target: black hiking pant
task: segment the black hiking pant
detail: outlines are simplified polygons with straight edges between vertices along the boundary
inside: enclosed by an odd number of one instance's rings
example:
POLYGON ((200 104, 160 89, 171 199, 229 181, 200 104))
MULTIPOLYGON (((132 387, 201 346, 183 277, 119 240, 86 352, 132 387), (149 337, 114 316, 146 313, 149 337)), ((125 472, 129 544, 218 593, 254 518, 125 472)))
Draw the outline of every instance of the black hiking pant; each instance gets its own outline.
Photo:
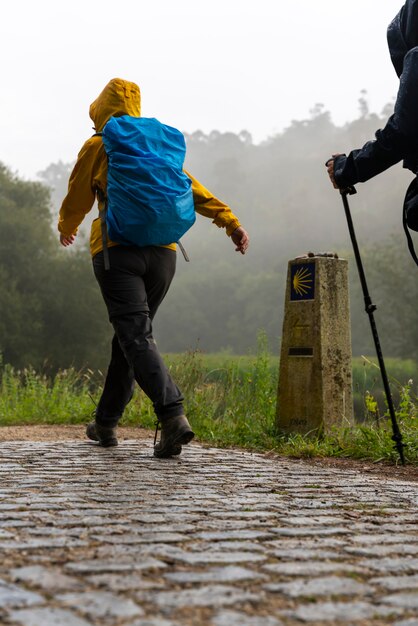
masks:
POLYGON ((112 342, 111 360, 108 369, 103 391, 96 410, 96 422, 108 426, 116 426, 132 396, 136 382, 152 401, 157 418, 163 420, 183 414, 183 396, 171 377, 159 353, 152 334, 152 321, 160 304, 167 292, 175 272, 176 262, 176 252, 167 248, 151 246, 141 248, 134 246, 115 246, 109 248, 110 270, 104 270, 103 252, 98 253, 93 259, 93 265, 95 276, 98 282, 115 332, 112 342))

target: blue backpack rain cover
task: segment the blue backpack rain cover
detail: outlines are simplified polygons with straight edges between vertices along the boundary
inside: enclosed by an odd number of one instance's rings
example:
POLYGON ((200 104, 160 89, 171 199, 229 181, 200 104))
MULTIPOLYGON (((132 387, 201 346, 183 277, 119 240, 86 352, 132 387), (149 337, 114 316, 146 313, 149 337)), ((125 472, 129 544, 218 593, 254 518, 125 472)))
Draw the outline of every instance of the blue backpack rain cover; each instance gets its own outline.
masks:
POLYGON ((126 115, 119 117, 111 117, 103 129, 102 137, 108 160, 107 191, 107 211, 106 220, 109 238, 116 243, 141 246, 156 245, 167 245, 178 241, 194 223, 196 219, 191 185, 191 181, 183 171, 183 166, 186 150, 184 136, 176 129, 163 124, 153 118, 134 117, 126 115))

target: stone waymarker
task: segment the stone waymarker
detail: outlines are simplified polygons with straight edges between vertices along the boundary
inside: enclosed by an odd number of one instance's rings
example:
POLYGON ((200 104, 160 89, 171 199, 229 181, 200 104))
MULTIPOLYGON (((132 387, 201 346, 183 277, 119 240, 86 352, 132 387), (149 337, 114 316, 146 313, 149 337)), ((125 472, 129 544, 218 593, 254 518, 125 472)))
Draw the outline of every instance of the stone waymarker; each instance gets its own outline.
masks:
POLYGON ((348 264, 346 260, 328 256, 310 256, 289 261, 288 269, 279 376, 277 411, 277 425, 282 432, 315 433, 335 425, 352 423, 352 361, 348 285, 348 264))

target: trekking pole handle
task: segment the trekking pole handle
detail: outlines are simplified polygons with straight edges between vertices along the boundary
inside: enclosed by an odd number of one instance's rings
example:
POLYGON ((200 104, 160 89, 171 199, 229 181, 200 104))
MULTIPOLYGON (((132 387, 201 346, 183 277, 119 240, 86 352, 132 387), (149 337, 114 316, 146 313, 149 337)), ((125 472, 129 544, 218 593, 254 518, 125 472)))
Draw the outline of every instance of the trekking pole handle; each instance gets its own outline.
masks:
MULTIPOLYGON (((354 186, 348 186, 348 187, 341 189, 340 190, 341 195, 343 196, 356 194, 357 192, 354 186)), ((324 163, 327 168, 330 163, 334 161, 335 157, 334 156, 330 158, 324 163)), ((340 155, 335 155, 338 156, 346 156, 342 154, 340 155)))
POLYGON ((340 189, 341 196, 342 195, 355 195, 357 192, 354 186, 349 186, 349 187, 342 189, 340 189))

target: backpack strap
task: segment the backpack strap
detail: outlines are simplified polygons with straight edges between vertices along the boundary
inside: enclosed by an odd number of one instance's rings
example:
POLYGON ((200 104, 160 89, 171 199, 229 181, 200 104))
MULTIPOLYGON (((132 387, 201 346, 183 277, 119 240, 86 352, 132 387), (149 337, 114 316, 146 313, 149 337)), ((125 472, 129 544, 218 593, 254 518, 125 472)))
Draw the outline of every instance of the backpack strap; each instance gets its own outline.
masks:
POLYGON ((417 180, 415 178, 408 188, 405 198, 403 206, 403 210, 402 217, 403 226, 407 240, 408 248, 411 255, 413 259, 418 267, 418 259, 417 255, 415 251, 414 245, 408 226, 408 204, 409 196, 413 189, 416 184, 417 180))
POLYGON ((98 196, 99 200, 103 205, 103 208, 99 212, 102 240, 104 263, 104 267, 106 271, 110 269, 110 262, 108 244, 108 239, 106 218, 108 205, 107 198, 104 194, 100 188, 96 188, 96 192, 98 196))
POLYGON ((104 268, 106 271, 110 269, 110 262, 108 244, 107 226, 106 222, 107 208, 107 197, 104 202, 104 208, 101 210, 99 212, 101 227, 102 240, 104 261, 104 268))
POLYGON ((404 206, 403 215, 403 226, 407 240, 408 248, 411 255, 415 263, 418 265, 418 259, 415 250, 412 238, 409 231, 407 224, 405 207, 404 206))
POLYGON ((180 240, 177 243, 181 251, 185 261, 188 262, 190 261, 190 259, 185 249, 180 240))
MULTIPOLYGON (((110 269, 110 261, 108 247, 108 239, 106 219, 108 206, 107 200, 107 196, 103 193, 101 189, 96 188, 96 192, 100 201, 103 205, 103 209, 99 211, 99 215, 100 219, 102 240, 104 263, 104 267, 106 271, 110 269)), ((98 136, 102 137, 103 133, 101 132, 97 132, 93 136, 98 136)))

